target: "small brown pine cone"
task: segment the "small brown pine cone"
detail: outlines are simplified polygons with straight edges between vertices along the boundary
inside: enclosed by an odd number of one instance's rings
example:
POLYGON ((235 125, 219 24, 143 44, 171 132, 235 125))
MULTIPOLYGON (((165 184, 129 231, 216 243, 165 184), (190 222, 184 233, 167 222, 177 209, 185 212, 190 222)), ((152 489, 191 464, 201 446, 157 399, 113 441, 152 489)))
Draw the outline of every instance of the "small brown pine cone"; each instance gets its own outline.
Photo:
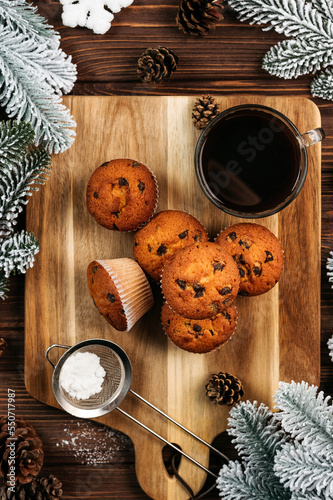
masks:
POLYGON ((16 483, 15 488, 15 492, 12 492, 7 484, 2 484, 0 488, 0 500, 12 500, 16 499, 23 500, 59 500, 63 496, 62 483, 51 474, 46 477, 39 477, 35 478, 28 484, 24 484, 16 483))
POLYGON ((39 473, 43 464, 44 454, 42 450, 42 443, 33 427, 26 421, 18 417, 15 420, 15 429, 11 430, 11 424, 5 416, 0 419, 0 475, 7 481, 7 476, 11 471, 14 466, 15 474, 15 480, 22 484, 26 484, 32 481, 39 473))
POLYGON ((241 382, 238 378, 226 372, 219 372, 219 374, 213 374, 206 385, 206 396, 216 404, 221 405, 231 405, 238 402, 244 394, 241 382))
POLYGON ((206 35, 215 28, 217 23, 223 18, 222 10, 224 9, 223 0, 181 0, 176 18, 176 22, 179 29, 180 29, 186 34, 194 36, 202 36, 206 35))
POLYGON ((195 127, 200 130, 204 129, 209 122, 217 115, 220 113, 219 106, 220 105, 216 104, 214 98, 208 95, 204 95, 196 99, 192 112, 192 120, 195 127))
POLYGON ((177 55, 172 50, 165 47, 158 47, 156 48, 148 48, 143 52, 138 60, 138 64, 137 75, 143 82, 147 83, 154 82, 159 83, 169 78, 173 72, 177 69, 178 59, 177 55))

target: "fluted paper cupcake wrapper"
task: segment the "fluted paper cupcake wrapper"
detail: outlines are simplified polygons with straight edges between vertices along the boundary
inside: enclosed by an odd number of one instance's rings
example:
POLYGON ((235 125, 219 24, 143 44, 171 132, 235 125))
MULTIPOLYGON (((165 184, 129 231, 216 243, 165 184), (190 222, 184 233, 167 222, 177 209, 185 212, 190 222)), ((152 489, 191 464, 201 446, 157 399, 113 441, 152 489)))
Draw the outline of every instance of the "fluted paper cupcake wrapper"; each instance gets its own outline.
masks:
POLYGON ((127 322, 127 331, 129 331, 140 318, 153 306, 154 302, 152 291, 148 281, 143 271, 140 267, 133 259, 127 258, 121 258, 109 260, 96 260, 109 274, 119 294, 125 314, 127 322))

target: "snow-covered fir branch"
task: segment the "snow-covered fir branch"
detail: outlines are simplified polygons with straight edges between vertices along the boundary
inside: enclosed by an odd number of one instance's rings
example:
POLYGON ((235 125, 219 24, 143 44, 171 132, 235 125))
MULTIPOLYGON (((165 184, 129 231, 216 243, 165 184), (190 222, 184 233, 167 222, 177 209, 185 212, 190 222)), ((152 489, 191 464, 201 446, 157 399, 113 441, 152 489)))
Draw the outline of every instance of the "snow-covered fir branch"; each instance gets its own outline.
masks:
POLYGON ((23 122, 19 123, 8 120, 0 122, 0 169, 11 169, 15 165, 19 164, 25 157, 27 153, 27 148, 33 144, 34 140, 34 132, 30 124, 23 122))
POLYGON ((333 60, 333 0, 228 0, 228 4, 237 12, 241 21, 248 21, 252 24, 263 24, 263 30, 275 29, 278 33, 282 33, 293 38, 278 43, 267 52, 263 59, 263 68, 273 75, 288 79, 322 70, 315 78, 311 85, 311 95, 333 100, 333 76, 332 72, 333 60))
POLYGON ((25 273, 27 269, 33 266, 34 260, 34 256, 39 252, 39 244, 37 239, 33 234, 33 233, 23 230, 19 233, 15 233, 5 239, 0 240, 0 271, 4 272, 6 279, 14 271, 18 271, 21 273, 25 273))
POLYGON ((328 340, 328 344, 329 352, 332 362, 333 362, 333 336, 328 340))
POLYGON ((233 436, 233 442, 243 462, 230 462, 222 467, 217 482, 221 498, 228 500, 246 500, 253 499, 278 500, 282 499, 295 500, 327 500, 333 498, 333 409, 330 396, 325 398, 323 392, 318 392, 318 388, 307 383, 287 383, 281 382, 275 396, 276 407, 279 411, 273 414, 266 406, 248 402, 239 403, 231 411, 228 433, 233 436))
MULTIPOLYGON (((327 275, 329 278, 329 282, 333 283, 333 253, 331 250, 330 255, 332 256, 327 258, 327 262, 326 266, 327 270, 328 270, 327 275)), ((332 80, 333 78, 333 72, 332 74, 332 80)), ((332 286, 333 288, 333 285, 332 286)))
POLYGON ((9 290, 9 282, 7 277, 6 279, 5 273, 2 271, 0 271, 0 299, 5 300, 7 297, 7 293, 9 290))
POLYGON ((314 97, 319 97, 324 99, 333 100, 333 68, 331 67, 317 74, 311 83, 311 92, 314 97))
POLYGON ((31 7, 29 3, 24 0, 17 1, 0 0, 0 105, 5 108, 9 117, 17 120, 31 123, 34 128, 36 145, 42 144, 50 152, 59 153, 70 147, 74 140, 75 133, 74 129, 76 124, 60 98, 61 94, 69 92, 73 87, 77 75, 76 67, 71 60, 60 48, 60 38, 53 28, 47 25, 44 19, 36 13, 36 9, 31 7))
POLYGON ((17 216, 28 202, 27 197, 31 196, 33 191, 38 191, 37 186, 44 184, 50 173, 50 156, 44 149, 30 150, 25 158, 21 160, 20 165, 12 164, 8 170, 2 169, 0 179, 0 237, 8 236, 16 223, 17 216))
POLYGON ((218 478, 216 482, 220 497, 225 500, 287 500, 291 499, 291 493, 282 487, 279 491, 271 487, 271 485, 263 473, 259 473, 256 469, 252 470, 251 468, 247 467, 244 468, 238 461, 230 462, 228 465, 224 465, 220 471, 218 478))
POLYGON ((258 469, 267 470, 268 463, 273 467, 276 450, 285 442, 285 437, 280 425, 274 418, 273 413, 263 404, 258 405, 256 401, 252 403, 248 402, 243 402, 231 409, 228 421, 229 425, 228 434, 233 436, 233 443, 239 454, 249 466, 254 466, 258 469))
POLYGON ((293 382, 289 383, 280 382, 279 387, 275 394, 276 407, 282 410, 276 414, 276 418, 280 420, 283 428, 293 438, 299 441, 303 441, 304 446, 311 447, 318 452, 324 449, 332 462, 333 467, 333 407, 329 396, 325 398, 323 391, 317 393, 318 388, 303 381, 304 382, 298 383, 293 382))
POLYGON ((37 13, 37 7, 35 7, 30 3, 25 0, 0 0, 0 24, 7 25, 9 28, 14 30, 18 28, 23 32, 29 35, 35 36, 41 42, 45 43, 45 39, 47 39, 48 43, 54 43, 54 38, 58 43, 59 34, 53 31, 51 26, 47 24, 46 20, 37 13))
POLYGON ((304 494, 313 492, 318 495, 322 495, 326 498, 333 498, 333 466, 332 457, 323 450, 317 451, 314 446, 304 445, 304 443, 296 442, 292 444, 290 443, 285 444, 282 449, 277 451, 274 470, 281 482, 293 492, 304 494))

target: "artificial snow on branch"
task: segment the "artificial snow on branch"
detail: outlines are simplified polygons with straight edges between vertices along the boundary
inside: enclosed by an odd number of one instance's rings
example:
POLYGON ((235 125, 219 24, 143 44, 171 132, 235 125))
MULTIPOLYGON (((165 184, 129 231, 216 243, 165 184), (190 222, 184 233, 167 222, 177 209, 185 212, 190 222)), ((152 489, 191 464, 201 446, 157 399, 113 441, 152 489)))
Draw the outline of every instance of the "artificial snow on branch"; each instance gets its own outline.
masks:
POLYGON ((311 87, 313 95, 328 99, 333 99, 333 79, 332 74, 333 58, 333 12, 332 1, 328 0, 228 0, 229 5, 238 13, 241 21, 249 20, 251 24, 265 24, 264 30, 274 29, 278 32, 294 38, 277 43, 268 51, 263 60, 263 69, 267 70, 270 74, 288 79, 320 70, 326 70, 319 73, 313 81, 311 87))
POLYGON ((25 121, 31 123, 35 132, 35 145, 41 144, 51 152, 57 153, 64 151, 71 146, 74 140, 74 131, 75 123, 70 115, 69 111, 61 102, 60 94, 69 92, 72 88, 76 79, 76 66, 72 64, 71 59, 59 48, 60 38, 53 28, 47 25, 45 19, 38 15, 35 8, 24 0, 0 0, 0 105, 4 107, 9 117, 14 117, 19 121, 25 121))
POLYGON ((0 298, 5 299, 8 288, 8 278, 12 272, 18 272, 25 273, 27 269, 33 265, 34 259, 39 249, 38 239, 31 233, 23 230, 19 233, 14 233, 14 228, 19 214, 33 192, 38 190, 38 186, 44 184, 50 173, 50 155, 43 149, 38 149, 33 146, 34 134, 31 125, 24 122, 9 122, 0 122, 0 298))
POLYGON ((22 211, 24 205, 28 203, 27 197, 31 196, 33 191, 37 190, 36 185, 44 184, 50 172, 50 156, 44 149, 26 149, 31 146, 34 135, 31 126, 23 122, 11 124, 11 122, 2 122, 0 125, 0 166, 1 170, 0 185, 0 237, 8 236, 12 231, 17 219, 18 214, 22 211))
POLYGON ((331 397, 324 397, 323 391, 318 393, 318 388, 305 383, 289 383, 280 382, 279 389, 275 395, 276 409, 281 410, 273 414, 266 406, 248 402, 239 404, 232 409, 230 413, 228 433, 234 437, 233 441, 243 462, 230 462, 221 469, 217 482, 221 498, 232 500, 264 499, 269 500, 326 500, 333 497, 333 410, 331 397))

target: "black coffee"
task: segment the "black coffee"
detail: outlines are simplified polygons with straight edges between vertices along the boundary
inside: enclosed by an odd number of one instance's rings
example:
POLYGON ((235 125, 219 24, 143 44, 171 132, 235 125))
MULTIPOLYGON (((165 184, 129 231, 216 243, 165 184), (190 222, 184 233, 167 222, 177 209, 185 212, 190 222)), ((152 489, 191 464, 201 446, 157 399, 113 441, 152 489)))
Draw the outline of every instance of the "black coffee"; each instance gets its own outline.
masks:
POLYGON ((202 181, 206 189, 212 193, 219 203, 232 211, 246 213, 258 213, 273 209, 288 198, 292 191, 299 176, 300 154, 300 148, 297 138, 283 121, 260 110, 248 110, 244 109, 236 111, 215 124, 210 130, 201 150, 201 157, 202 181))

